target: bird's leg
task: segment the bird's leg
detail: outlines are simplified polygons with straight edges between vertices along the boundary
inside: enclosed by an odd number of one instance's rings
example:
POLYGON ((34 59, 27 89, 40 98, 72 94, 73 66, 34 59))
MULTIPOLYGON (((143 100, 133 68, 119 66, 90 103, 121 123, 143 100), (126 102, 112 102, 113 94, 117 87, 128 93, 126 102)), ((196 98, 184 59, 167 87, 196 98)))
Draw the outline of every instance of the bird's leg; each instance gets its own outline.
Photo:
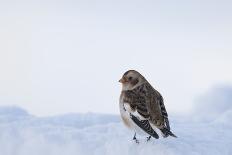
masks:
POLYGON ((136 131, 133 138, 134 141, 136 138, 136 131))
POLYGON ((139 143, 138 139, 136 137, 136 131, 133 138, 133 141, 134 139, 136 143, 139 143))
POLYGON ((150 141, 151 137, 150 135, 148 138, 147 136, 147 142, 150 141))

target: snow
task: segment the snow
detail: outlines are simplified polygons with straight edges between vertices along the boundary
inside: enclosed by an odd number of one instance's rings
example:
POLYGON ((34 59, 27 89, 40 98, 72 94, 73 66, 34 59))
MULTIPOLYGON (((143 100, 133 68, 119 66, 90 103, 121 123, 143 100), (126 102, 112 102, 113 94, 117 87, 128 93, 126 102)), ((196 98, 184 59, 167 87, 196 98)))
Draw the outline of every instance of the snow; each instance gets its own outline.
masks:
POLYGON ((232 89, 224 87, 215 89, 204 95, 195 109, 192 115, 170 115, 170 119, 172 131, 179 137, 177 138, 168 137, 170 138, 156 140, 152 139, 149 143, 145 141, 145 137, 139 137, 141 144, 135 144, 132 140, 133 133, 123 125, 118 115, 98 114, 91 113, 83 114, 74 114, 76 113, 50 117, 38 117, 31 115, 26 111, 19 107, 0 107, 0 155, 106 155, 116 155, 120 154, 127 155, 152 155, 156 154, 161 155, 200 155, 198 154, 207 155, 228 155, 232 154, 232 125, 229 123, 232 116, 232 108, 231 104, 232 98, 232 89))
POLYGON ((232 109, 232 87, 230 86, 215 86, 215 87, 205 94, 201 95, 196 101, 196 105, 194 109, 194 112, 196 115, 195 119, 199 118, 199 120, 210 121, 214 120, 224 112, 232 109))

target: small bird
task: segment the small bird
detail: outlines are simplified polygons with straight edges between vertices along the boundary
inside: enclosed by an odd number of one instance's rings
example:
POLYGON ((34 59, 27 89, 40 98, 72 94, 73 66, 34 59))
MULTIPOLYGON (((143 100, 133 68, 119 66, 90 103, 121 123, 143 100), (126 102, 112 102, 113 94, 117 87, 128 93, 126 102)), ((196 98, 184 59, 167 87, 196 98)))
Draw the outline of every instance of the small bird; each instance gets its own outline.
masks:
POLYGON ((136 137, 136 133, 138 128, 149 135, 147 138, 148 142, 152 137, 158 139, 159 137, 156 131, 159 130, 164 138, 169 137, 167 136, 178 137, 170 131, 170 127, 167 112, 165 108, 163 98, 159 92, 153 88, 147 80, 138 72, 134 70, 127 70, 119 81, 122 85, 122 90, 121 92, 119 105, 120 109, 120 113, 123 121, 126 126, 131 129, 135 131, 133 139, 136 143, 140 143, 136 137))

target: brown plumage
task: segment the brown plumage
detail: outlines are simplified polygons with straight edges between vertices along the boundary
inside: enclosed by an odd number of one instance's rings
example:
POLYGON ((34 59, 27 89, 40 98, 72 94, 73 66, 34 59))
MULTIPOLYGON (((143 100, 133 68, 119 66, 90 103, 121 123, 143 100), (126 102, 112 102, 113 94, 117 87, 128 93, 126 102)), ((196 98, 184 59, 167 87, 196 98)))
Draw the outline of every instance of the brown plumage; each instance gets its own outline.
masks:
POLYGON ((155 138, 158 138, 158 136, 154 130, 154 128, 158 128, 161 132, 164 138, 170 136, 176 137, 170 130, 168 115, 164 105, 163 98, 159 92, 153 88, 145 78, 138 72, 134 70, 128 70, 123 76, 120 80, 122 84, 122 90, 120 98, 120 112, 124 122, 128 124, 126 125, 131 127, 136 125, 140 127, 141 129, 155 138), (127 105, 127 108, 124 107, 127 105))

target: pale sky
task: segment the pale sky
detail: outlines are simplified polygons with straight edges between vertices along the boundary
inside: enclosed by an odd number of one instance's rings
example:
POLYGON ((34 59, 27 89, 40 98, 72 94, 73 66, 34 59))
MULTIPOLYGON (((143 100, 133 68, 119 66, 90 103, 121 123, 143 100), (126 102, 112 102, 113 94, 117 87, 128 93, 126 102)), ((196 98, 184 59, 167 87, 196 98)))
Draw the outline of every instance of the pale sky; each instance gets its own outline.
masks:
POLYGON ((121 87, 118 81, 124 72, 129 69, 135 69, 142 73, 155 88, 160 91, 164 98, 166 107, 169 113, 179 113, 188 112, 192 108, 194 99, 215 85, 222 84, 232 84, 232 75, 231 71, 232 63, 232 2, 223 0, 214 1, 210 0, 146 1, 134 0, 129 1, 119 0, 115 1, 103 0, 96 1, 92 0, 85 1, 63 0, 54 1, 50 0, 39 1, 4 1, 0 0, 0 105, 16 105, 27 109, 30 113, 41 116, 77 112, 119 113, 118 102, 121 87))

